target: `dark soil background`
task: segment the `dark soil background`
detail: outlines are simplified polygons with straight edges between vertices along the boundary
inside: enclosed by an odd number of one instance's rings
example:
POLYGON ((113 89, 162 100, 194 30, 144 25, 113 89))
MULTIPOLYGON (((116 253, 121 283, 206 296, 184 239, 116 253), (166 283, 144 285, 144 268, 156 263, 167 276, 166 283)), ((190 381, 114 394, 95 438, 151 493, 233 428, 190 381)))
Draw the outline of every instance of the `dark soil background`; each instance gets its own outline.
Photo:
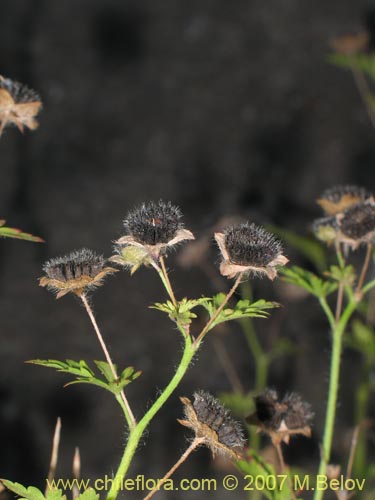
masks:
MULTIPOLYGON (((2 0, 0 6, 0 74, 26 83, 41 93, 44 107, 35 133, 7 129, 0 141, 0 215, 11 225, 44 237, 46 244, 1 240, 0 283, 1 346, 0 353, 0 476, 42 487, 48 467, 53 428, 58 415, 63 421, 59 475, 69 475, 75 445, 80 447, 84 477, 99 477, 115 471, 125 439, 121 414, 108 394, 87 386, 61 387, 69 379, 50 370, 23 364, 29 358, 103 358, 88 319, 78 301, 69 296, 59 301, 37 285, 44 260, 86 246, 110 256, 112 241, 121 235, 122 220, 128 210, 146 200, 171 200, 182 208, 187 226, 199 237, 208 234, 221 217, 234 215, 308 235, 310 222, 321 213, 314 202, 321 192, 334 184, 353 183, 375 189, 375 134, 349 73, 327 64, 328 44, 331 37, 372 27, 375 4, 368 1, 236 0, 163 1, 91 0, 2 0)), ((165 317, 147 306, 166 297, 154 271, 142 269, 132 277, 121 272, 93 295, 92 302, 111 351, 119 366, 133 365, 144 374, 127 392, 138 417, 169 379, 181 353, 179 335, 165 317)), ((288 456, 289 463, 315 468, 318 462, 327 387, 330 345, 327 326, 314 300, 291 296, 281 283, 255 282, 255 297, 280 300, 285 306, 258 324, 264 346, 270 347, 280 335, 295 341, 299 353, 273 364, 269 382, 281 392, 297 390, 312 404, 316 414, 313 440, 297 439, 288 456)), ((159 414, 135 459, 131 475, 161 476, 186 446, 186 431, 175 422, 182 415, 178 397, 201 387, 215 394, 232 389, 216 351, 212 333, 178 391, 159 414)), ((345 354, 333 460, 345 463, 353 424, 353 396, 360 359, 350 353, 345 354)), ((168 260, 178 296, 196 297, 217 292, 218 269, 180 266, 178 258, 182 249, 168 260)), ((222 339, 246 390, 253 388, 255 371, 240 330, 235 325, 222 339)), ((205 450, 197 451, 180 475, 221 477, 205 450)), ((306 264, 291 247, 285 249, 292 263, 306 264)), ((222 498, 244 498, 244 493, 215 493, 222 498)), ((185 493, 164 498, 198 498, 202 493, 185 493)), ((212 265, 217 265, 217 251, 211 251, 212 265)))

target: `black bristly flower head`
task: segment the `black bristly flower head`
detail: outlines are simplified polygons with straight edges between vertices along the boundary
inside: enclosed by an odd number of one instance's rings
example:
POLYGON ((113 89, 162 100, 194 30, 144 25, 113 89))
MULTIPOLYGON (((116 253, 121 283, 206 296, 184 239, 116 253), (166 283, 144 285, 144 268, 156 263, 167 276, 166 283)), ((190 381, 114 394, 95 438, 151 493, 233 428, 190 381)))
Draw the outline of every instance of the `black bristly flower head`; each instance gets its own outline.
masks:
POLYGON ((104 277, 117 271, 116 269, 106 266, 106 259, 102 256, 97 254, 86 248, 74 251, 65 256, 52 259, 46 262, 43 268, 46 275, 39 279, 40 285, 56 293, 56 298, 60 298, 70 292, 80 295, 94 289, 102 284, 104 277))
POLYGON ((311 422, 314 415, 309 404, 302 400, 301 396, 296 393, 286 394, 280 402, 276 391, 271 389, 266 389, 264 393, 255 398, 256 411, 246 419, 248 423, 255 425, 262 431, 268 434, 275 445, 283 441, 288 444, 291 436, 296 434, 300 434, 311 437, 311 422))
POLYGON ((277 275, 276 267, 285 265, 289 260, 284 256, 281 243, 270 233, 263 228, 252 223, 243 223, 228 228, 222 233, 215 233, 215 239, 221 252, 223 259, 220 266, 220 271, 222 275, 232 278, 241 273, 265 274, 269 279, 273 280, 277 275))
POLYGON ((371 198, 371 194, 369 193, 363 188, 351 185, 347 186, 336 186, 325 191, 317 201, 327 215, 335 215, 343 212, 350 207, 356 204, 371 198))
POLYGON ((350 248, 354 250, 364 243, 375 244, 375 203, 373 199, 369 199, 362 203, 359 203, 349 208, 343 213, 336 216, 340 230, 339 241, 350 248))
POLYGON ((192 429, 195 433, 195 437, 204 438, 204 443, 211 451, 214 457, 218 453, 225 454, 232 458, 240 458, 245 444, 245 440, 243 435, 243 431, 239 423, 230 415, 229 410, 224 407, 220 402, 207 392, 201 391, 194 392, 194 403, 185 397, 180 398, 184 406, 185 420, 178 420, 179 423, 192 429))
POLYGON ((115 247, 117 254, 110 259, 124 266, 131 267, 132 274, 141 264, 149 264, 151 259, 158 260, 160 255, 165 253, 172 247, 185 240, 190 240, 194 239, 193 234, 185 228, 181 220, 182 216, 180 209, 169 202, 167 203, 161 201, 143 204, 139 207, 128 214, 124 221, 124 226, 126 234, 117 241, 115 247))
POLYGON ((38 123, 34 118, 40 110, 42 105, 40 97, 35 91, 16 81, 5 78, 0 75, 0 137, 6 125, 14 123, 22 133, 25 126, 32 130, 37 129, 38 123))

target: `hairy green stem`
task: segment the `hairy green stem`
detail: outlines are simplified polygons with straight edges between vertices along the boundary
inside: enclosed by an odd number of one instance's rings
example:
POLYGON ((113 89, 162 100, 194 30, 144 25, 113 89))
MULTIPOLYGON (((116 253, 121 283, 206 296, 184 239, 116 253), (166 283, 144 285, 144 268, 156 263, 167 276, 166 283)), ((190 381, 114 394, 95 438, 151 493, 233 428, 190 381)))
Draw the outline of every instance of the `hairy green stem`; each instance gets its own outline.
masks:
POLYGON ((150 423, 152 419, 157 413, 175 390, 185 374, 196 351, 189 336, 186 336, 184 350, 180 363, 172 379, 156 400, 135 427, 130 431, 128 441, 124 453, 117 471, 115 475, 109 492, 107 496, 107 500, 115 500, 122 487, 123 482, 132 460, 132 459, 145 430, 150 423))
MULTIPOLYGON (((322 475, 326 474, 326 467, 330 459, 332 444, 335 419, 337 402, 339 385, 342 344, 343 335, 348 322, 357 306, 357 302, 353 299, 346 307, 332 332, 333 344, 332 349, 330 373, 330 377, 326 415, 322 448, 322 454, 319 468, 318 475, 322 475)), ((324 493, 323 488, 315 491, 314 500, 322 500, 324 493)))

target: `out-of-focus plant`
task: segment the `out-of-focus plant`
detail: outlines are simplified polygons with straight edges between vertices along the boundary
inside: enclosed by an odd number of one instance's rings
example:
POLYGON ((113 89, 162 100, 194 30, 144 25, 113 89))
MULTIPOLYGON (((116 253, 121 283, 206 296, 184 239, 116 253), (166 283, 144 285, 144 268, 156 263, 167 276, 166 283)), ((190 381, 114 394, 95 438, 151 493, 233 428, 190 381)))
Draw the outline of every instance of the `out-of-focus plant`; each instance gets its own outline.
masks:
POLYGON ((346 35, 335 38, 330 43, 333 52, 329 57, 329 61, 335 65, 350 70, 356 85, 359 93, 368 113, 371 123, 375 129, 375 96, 374 92, 371 88, 375 80, 375 53, 369 49, 369 37, 367 33, 357 33, 359 34, 346 35))

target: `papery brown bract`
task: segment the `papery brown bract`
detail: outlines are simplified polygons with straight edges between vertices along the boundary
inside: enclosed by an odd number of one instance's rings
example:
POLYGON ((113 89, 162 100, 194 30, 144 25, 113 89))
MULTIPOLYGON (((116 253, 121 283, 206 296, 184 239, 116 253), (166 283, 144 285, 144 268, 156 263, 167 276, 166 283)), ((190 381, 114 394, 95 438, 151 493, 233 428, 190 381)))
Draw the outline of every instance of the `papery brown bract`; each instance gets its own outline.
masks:
POLYGON ((20 83, 0 76, 0 137, 6 125, 15 124, 22 133, 26 127, 32 130, 38 128, 38 123, 35 118, 41 108, 42 104, 39 96, 35 91, 20 83))

